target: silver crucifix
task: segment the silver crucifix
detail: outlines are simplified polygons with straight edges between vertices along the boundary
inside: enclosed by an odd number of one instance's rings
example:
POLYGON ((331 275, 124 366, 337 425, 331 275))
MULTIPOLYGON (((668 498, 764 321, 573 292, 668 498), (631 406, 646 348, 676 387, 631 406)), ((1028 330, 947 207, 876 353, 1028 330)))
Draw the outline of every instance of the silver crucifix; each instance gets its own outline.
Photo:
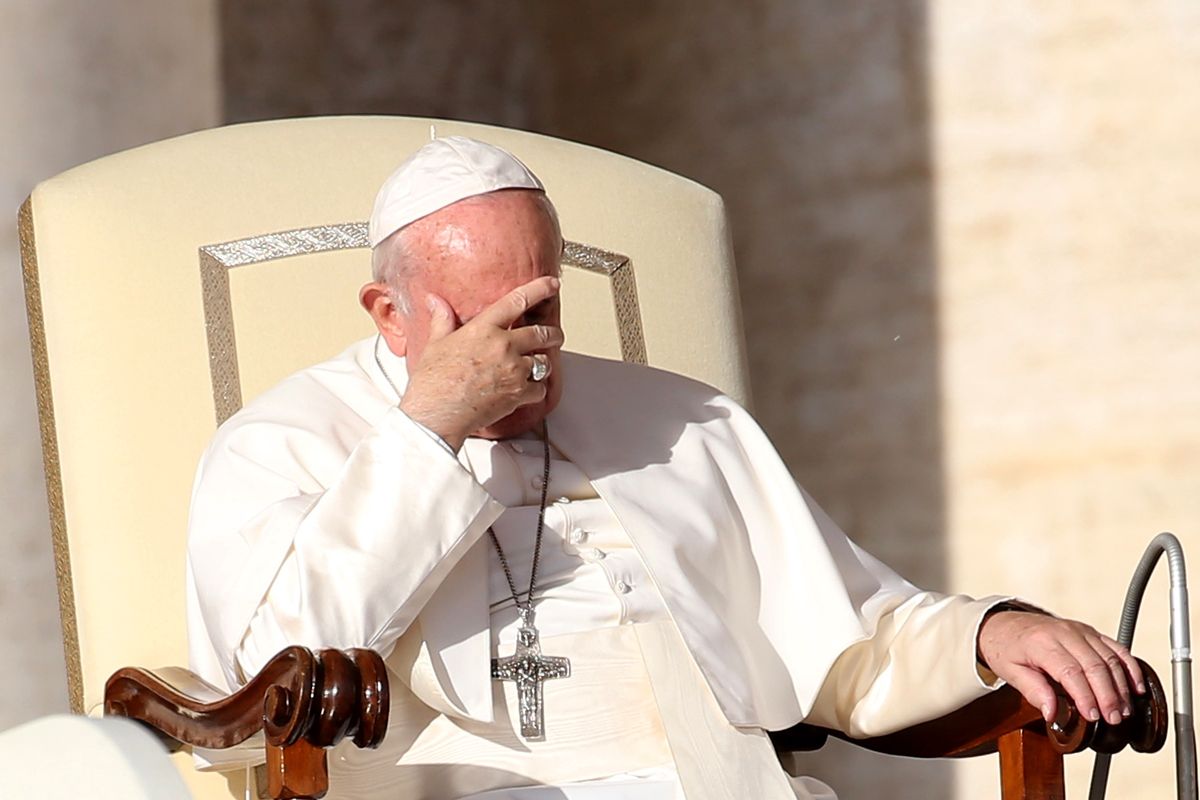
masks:
POLYGON ((543 685, 546 680, 570 677, 570 663, 569 658, 542 656, 538 632, 533 623, 533 612, 531 608, 519 608, 521 624, 518 633, 514 656, 492 659, 492 678, 500 681, 509 680, 516 682, 521 737, 529 741, 543 741, 545 737, 544 728, 543 685))

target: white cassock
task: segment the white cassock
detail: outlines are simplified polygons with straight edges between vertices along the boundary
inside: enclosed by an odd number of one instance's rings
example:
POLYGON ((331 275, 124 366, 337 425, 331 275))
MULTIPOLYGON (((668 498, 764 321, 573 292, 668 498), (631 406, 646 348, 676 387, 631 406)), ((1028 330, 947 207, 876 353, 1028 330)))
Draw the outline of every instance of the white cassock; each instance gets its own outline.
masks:
POLYGON ((511 653, 517 616, 486 532, 493 525, 522 589, 528 581, 542 470, 541 442, 468 440, 457 457, 399 410, 389 377, 404 391, 405 363, 369 338, 332 360, 298 373, 258 398, 222 426, 199 466, 189 530, 188 597, 191 668, 215 684, 236 688, 284 646, 373 647, 385 655, 391 674, 392 710, 387 739, 380 751, 334 750, 330 797, 517 798, 783 798, 832 797, 818 782, 791 781, 781 772, 765 733, 806 721, 863 736, 878 735, 945 714, 994 688, 994 677, 976 669, 975 640, 984 611, 1005 598, 976 599, 921 592, 851 542, 794 482, 767 438, 744 410, 711 387, 658 370, 564 352, 562 402, 547 420, 554 455, 536 616, 544 653, 572 658, 572 677, 545 683, 546 742, 523 742, 514 732, 515 689, 490 680, 490 658, 511 653))

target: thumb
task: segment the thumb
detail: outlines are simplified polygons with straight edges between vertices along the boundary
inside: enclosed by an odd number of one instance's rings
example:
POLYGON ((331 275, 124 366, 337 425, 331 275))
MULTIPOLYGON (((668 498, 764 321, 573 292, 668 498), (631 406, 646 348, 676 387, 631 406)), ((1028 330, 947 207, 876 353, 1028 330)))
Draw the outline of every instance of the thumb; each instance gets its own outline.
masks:
POLYGON ((430 312, 429 341, 435 341, 443 338, 451 333, 459 327, 455 312, 445 299, 435 294, 431 293, 426 296, 426 303, 430 312))

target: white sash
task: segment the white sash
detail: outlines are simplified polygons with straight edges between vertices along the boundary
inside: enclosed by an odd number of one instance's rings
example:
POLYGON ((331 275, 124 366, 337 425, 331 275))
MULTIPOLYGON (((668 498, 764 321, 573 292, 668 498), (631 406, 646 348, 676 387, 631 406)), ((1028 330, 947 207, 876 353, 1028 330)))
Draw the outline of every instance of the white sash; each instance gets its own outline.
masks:
POLYGON ((759 800, 809 800, 813 797, 801 787, 794 787, 782 769, 768 735, 761 729, 735 727, 729 723, 675 626, 667 621, 634 626, 671 750, 687 800, 727 800, 731 798, 755 798, 759 800))

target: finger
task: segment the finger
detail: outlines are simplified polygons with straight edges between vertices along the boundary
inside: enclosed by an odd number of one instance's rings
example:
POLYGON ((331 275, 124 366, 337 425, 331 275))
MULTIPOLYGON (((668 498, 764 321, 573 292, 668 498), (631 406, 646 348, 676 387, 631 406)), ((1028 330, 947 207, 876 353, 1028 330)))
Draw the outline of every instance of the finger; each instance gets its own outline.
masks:
MULTIPOLYGON (((1130 682, 1126 674, 1124 663, 1118 654, 1097 634, 1085 637, 1092 648, 1104 661, 1109 671, 1111 678, 1120 698, 1120 717, 1128 717, 1132 712, 1130 682)), ((1110 724, 1114 721, 1109 718, 1110 724)))
POLYGON ((1056 693, 1044 674, 1040 670, 1013 664, 1008 677, 1008 681, 1030 704, 1039 709, 1044 720, 1049 722, 1056 717, 1058 700, 1056 693))
MULTIPOLYGON (((1094 630, 1088 628, 1081 630, 1077 629, 1063 639, 1063 644, 1081 666, 1091 694, 1096 700, 1099 712, 1103 719, 1112 724, 1119 724, 1123 717, 1122 711, 1128 699, 1123 699, 1112 671, 1113 666, 1120 666, 1118 659, 1105 647, 1105 652, 1100 652, 1093 646, 1092 641, 1099 643, 1094 630), (1110 663, 1108 655, 1113 655, 1115 659, 1110 663)), ((1124 675, 1120 674, 1120 684, 1124 685, 1124 675)))
POLYGON ((450 334, 459 327, 457 317, 453 309, 445 299, 430 292, 426 297, 426 302, 430 312, 429 341, 436 341, 450 334))
POLYGON ((515 329, 510 332, 510 340, 516 351, 524 354, 532 351, 549 349, 561 346, 564 341, 564 335, 562 329, 556 326, 538 325, 532 325, 515 329))
POLYGON ((1120 657, 1127 673, 1139 695, 1146 691, 1145 678, 1141 665, 1138 661, 1125 646, 1107 636, 1101 634, 1100 639, 1120 657))
POLYGON ((1137 683, 1127 672, 1126 663, 1119 651, 1124 649, 1119 644, 1106 642, 1104 637, 1098 633, 1088 637, 1089 644, 1105 661, 1108 666, 1114 683, 1123 701, 1122 712, 1126 717, 1131 710, 1131 686, 1137 683))
POLYGON ((560 284, 559 278, 552 276, 542 276, 517 287, 483 310, 475 319, 487 324, 507 329, 528 310, 539 303, 557 294, 560 284))
POLYGON ((1111 680, 1106 665, 1090 648, 1086 648, 1092 658, 1082 657, 1060 645, 1046 660, 1043 669, 1059 683, 1073 700, 1077 708, 1084 718, 1090 721, 1099 721, 1101 704, 1093 690, 1093 679, 1105 692, 1104 696, 1114 707, 1118 697, 1111 685, 1111 680))

